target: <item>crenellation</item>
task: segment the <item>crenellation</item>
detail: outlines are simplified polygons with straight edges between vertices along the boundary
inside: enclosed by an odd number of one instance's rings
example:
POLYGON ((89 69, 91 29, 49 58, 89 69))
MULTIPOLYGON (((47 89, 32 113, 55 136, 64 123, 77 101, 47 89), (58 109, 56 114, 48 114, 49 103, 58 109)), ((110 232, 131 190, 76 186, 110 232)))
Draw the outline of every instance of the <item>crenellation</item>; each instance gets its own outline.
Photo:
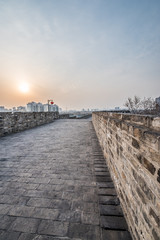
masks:
POLYGON ((32 113, 26 112, 20 112, 12 113, 8 112, 8 113, 1 112, 0 115, 0 136, 4 136, 9 134, 19 132, 28 129, 44 124, 52 122, 56 119, 59 118, 59 113, 57 112, 36 112, 32 113))

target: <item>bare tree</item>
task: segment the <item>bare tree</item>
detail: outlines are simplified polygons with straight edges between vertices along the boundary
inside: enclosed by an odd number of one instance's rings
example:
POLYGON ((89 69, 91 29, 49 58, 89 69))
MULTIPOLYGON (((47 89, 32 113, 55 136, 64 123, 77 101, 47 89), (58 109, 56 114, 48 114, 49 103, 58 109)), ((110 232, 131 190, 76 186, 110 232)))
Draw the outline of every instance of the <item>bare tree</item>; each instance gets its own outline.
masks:
POLYGON ((128 98, 124 105, 125 106, 132 112, 133 112, 133 113, 138 111, 141 107, 141 101, 140 97, 139 97, 135 95, 133 99, 129 97, 128 98))
POLYGON ((133 113, 152 113, 152 112, 154 113, 156 108, 156 104, 155 100, 150 97, 146 98, 145 98, 141 100, 141 98, 135 95, 133 98, 133 99, 129 97, 128 98, 124 105, 125 106, 133 113))
POLYGON ((156 104, 155 100, 150 97, 146 98, 145 98, 141 101, 142 109, 145 111, 151 110, 150 111, 156 108, 156 104))

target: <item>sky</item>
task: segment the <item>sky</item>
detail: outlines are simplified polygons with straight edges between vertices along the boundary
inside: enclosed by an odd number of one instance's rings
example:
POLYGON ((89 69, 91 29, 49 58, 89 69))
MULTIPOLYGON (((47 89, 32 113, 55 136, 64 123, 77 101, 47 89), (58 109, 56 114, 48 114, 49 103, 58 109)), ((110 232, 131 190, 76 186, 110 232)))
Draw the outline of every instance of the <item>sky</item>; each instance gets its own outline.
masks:
POLYGON ((9 108, 15 106, 22 106, 31 101, 46 103, 48 99, 53 99, 53 101, 63 109, 102 108, 124 107, 123 106, 127 98, 136 95, 140 97, 160 97, 160 0, 154 0, 63 0, 0 0, 0 106, 5 106, 9 108))

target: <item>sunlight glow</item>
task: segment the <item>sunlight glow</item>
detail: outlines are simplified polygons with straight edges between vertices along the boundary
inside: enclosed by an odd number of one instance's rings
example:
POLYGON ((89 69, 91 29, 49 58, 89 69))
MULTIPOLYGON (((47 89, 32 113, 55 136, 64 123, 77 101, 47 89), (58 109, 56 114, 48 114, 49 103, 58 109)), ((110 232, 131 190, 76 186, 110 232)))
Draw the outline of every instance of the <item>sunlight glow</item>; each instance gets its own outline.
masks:
POLYGON ((29 91, 29 87, 28 83, 24 82, 19 85, 19 90, 23 93, 28 93, 29 91))

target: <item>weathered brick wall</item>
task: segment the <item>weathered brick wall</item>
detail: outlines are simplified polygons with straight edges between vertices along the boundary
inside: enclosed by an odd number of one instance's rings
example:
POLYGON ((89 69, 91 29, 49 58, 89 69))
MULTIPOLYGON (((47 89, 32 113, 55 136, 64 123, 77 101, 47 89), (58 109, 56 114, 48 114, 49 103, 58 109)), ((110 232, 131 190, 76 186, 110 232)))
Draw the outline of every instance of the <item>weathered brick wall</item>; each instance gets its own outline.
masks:
POLYGON ((97 113, 93 113, 92 118, 93 124, 101 146, 119 197, 121 202, 122 207, 132 235, 133 239, 140 240, 160 240, 160 118, 156 117, 137 115, 103 112, 99 112, 97 113))
POLYGON ((57 112, 40 112, 26 113, 22 113, 16 112, 18 113, 0 113, 0 136, 3 136, 8 134, 17 132, 32 128, 43 124, 52 122, 59 117, 59 113, 57 112))

